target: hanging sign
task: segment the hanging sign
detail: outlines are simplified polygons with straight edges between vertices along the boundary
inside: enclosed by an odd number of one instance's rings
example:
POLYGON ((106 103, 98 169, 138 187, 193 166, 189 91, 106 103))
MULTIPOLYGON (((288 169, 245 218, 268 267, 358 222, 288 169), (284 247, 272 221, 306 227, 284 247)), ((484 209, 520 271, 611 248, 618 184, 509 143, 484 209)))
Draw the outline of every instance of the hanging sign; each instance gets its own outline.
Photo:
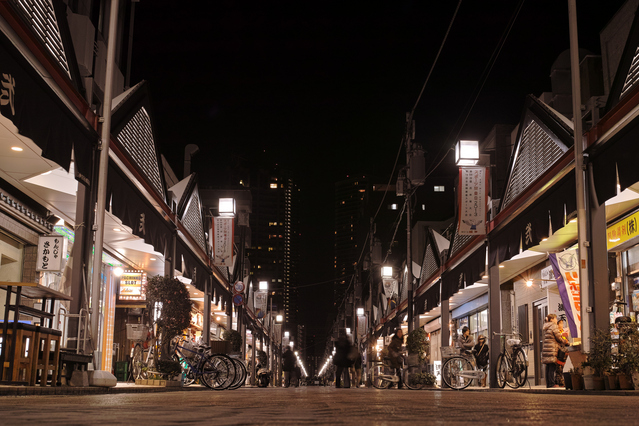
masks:
POLYGON ((38 244, 38 256, 36 266, 36 270, 39 271, 60 272, 64 270, 67 245, 67 239, 59 235, 52 236, 40 236, 38 244))
POLYGON ((266 314, 267 307, 267 303, 268 291, 261 290, 254 293, 254 302, 255 312, 258 319, 264 318, 266 314))
POLYGON ((214 266, 221 266, 232 267, 233 259, 233 241, 234 237, 233 230, 233 218, 217 217, 213 217, 213 244, 214 266))
POLYGON ((609 250, 630 240, 639 235, 639 228, 638 224, 639 220, 639 212, 635 212, 634 214, 608 227, 607 228, 607 248, 609 250))
POLYGON ((365 315, 360 315, 358 316, 357 317, 357 331, 358 335, 362 336, 366 334, 366 331, 367 319, 365 315))
POLYGON ((388 278, 383 278, 383 283, 384 293, 386 297, 390 297, 395 293, 397 293, 397 281, 396 279, 388 278))
POLYGON ((463 235, 486 235, 486 208, 487 202, 486 181, 487 168, 479 167, 462 167, 460 170, 459 213, 458 234, 463 235))
POLYGON ((579 269, 579 260, 577 250, 567 250, 563 252, 549 255, 561 299, 569 328, 571 337, 581 338, 581 309, 580 292, 579 269))

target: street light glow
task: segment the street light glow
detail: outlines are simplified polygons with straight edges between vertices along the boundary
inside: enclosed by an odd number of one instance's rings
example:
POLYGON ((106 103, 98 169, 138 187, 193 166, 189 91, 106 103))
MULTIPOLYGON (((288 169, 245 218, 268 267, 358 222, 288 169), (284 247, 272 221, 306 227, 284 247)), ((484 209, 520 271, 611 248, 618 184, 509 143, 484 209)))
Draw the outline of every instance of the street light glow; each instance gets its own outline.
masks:
POLYGON ((259 281, 259 290, 268 290, 268 282, 266 281, 259 281))

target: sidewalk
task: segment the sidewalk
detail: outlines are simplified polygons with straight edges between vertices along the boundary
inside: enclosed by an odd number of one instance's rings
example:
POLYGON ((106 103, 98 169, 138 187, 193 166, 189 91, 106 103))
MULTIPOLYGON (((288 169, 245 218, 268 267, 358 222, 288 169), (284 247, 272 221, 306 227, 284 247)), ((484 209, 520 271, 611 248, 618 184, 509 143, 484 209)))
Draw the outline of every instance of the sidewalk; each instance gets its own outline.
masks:
MULTIPOLYGON (((36 386, 10 386, 0 385, 0 396, 52 395, 78 395, 140 393, 151 393, 185 391, 191 392, 196 391, 209 391, 205 386, 195 385, 179 388, 173 387, 136 385, 132 383, 119 382, 114 388, 96 387, 76 387, 66 386, 54 387, 48 386, 44 387, 36 386)), ((470 387, 458 392, 513 392, 539 394, 591 395, 614 396, 639 396, 639 390, 619 390, 589 391, 583 390, 577 391, 567 390, 563 388, 548 388, 541 386, 530 385, 519 389, 497 389, 474 387, 470 387)), ((437 388, 422 390, 426 392, 431 391, 457 392, 450 389, 442 389, 437 388)), ((241 389, 253 388, 258 389, 252 386, 245 386, 241 389)), ((409 392, 415 391, 405 390, 409 392)))

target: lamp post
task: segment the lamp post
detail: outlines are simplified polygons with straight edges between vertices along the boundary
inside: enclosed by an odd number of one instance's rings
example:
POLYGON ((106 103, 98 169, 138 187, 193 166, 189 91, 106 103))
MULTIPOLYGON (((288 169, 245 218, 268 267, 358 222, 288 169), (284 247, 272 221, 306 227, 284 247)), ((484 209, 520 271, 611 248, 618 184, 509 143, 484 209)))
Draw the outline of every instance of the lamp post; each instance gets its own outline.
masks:
POLYGON ((283 315, 278 314, 275 320, 278 337, 278 342, 279 344, 277 352, 275 369, 277 378, 276 382, 278 386, 281 386, 281 382, 282 372, 281 368, 282 366, 281 358, 282 354, 282 331, 283 315))

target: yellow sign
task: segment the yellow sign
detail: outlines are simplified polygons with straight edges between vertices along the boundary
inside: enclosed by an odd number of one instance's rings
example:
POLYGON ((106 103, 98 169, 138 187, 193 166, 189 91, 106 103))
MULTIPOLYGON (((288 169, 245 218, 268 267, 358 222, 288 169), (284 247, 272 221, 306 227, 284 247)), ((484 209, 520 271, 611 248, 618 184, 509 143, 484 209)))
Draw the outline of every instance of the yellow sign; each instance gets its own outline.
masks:
POLYGON ((612 225, 607 228, 607 248, 609 250, 626 242, 639 235, 639 229, 638 225, 639 221, 639 211, 626 218, 612 225))

